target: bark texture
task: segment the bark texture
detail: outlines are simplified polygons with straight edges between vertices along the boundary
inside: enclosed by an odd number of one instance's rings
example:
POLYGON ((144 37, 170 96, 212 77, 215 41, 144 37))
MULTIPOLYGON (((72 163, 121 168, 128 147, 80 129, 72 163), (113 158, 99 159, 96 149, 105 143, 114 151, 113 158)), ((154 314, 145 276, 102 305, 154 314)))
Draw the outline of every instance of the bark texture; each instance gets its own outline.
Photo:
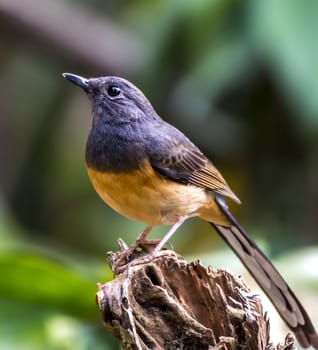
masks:
MULTIPOLYGON (((122 273, 116 274, 112 282, 98 284, 97 302, 100 309, 105 327, 122 341, 124 349, 142 350, 157 349, 217 349, 227 350, 242 349, 249 350, 266 349, 270 350, 274 349, 287 350, 296 349, 294 345, 294 338, 288 333, 284 343, 274 347, 269 338, 269 321, 263 311, 260 299, 257 295, 252 293, 239 276, 234 275, 225 270, 216 270, 211 267, 206 268, 198 261, 189 264, 180 256, 171 251, 166 251, 147 263, 129 267, 122 273)), ((108 253, 108 261, 115 272, 118 253, 108 253)))

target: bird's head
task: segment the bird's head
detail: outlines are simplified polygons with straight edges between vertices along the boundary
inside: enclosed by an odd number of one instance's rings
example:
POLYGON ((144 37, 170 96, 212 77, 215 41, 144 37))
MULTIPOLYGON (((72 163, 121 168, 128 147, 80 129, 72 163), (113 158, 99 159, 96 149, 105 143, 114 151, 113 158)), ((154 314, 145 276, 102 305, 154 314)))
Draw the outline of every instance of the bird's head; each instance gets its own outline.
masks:
POLYGON ((95 78, 86 78, 70 73, 64 73, 63 76, 83 89, 87 94, 92 102, 93 107, 94 117, 107 123, 112 123, 116 124, 129 123, 136 121, 143 121, 149 119, 158 118, 152 106, 146 97, 138 88, 128 81, 120 77, 110 76, 95 78))

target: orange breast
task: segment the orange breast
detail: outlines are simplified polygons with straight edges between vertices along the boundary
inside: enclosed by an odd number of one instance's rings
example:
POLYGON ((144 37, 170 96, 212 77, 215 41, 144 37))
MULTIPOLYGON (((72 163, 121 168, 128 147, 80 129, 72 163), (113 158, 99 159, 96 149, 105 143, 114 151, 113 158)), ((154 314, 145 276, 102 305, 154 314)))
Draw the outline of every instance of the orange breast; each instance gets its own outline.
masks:
POLYGON ((100 172, 88 167, 87 168, 89 177, 96 191, 105 202, 116 211, 122 215, 132 219, 146 223, 148 225, 170 225, 176 222, 179 217, 184 216, 199 216, 206 220, 221 224, 226 222, 224 217, 216 205, 212 193, 202 188, 192 185, 188 185, 180 184, 165 178, 155 172, 149 163, 144 166, 145 167, 126 173, 120 173, 100 172))

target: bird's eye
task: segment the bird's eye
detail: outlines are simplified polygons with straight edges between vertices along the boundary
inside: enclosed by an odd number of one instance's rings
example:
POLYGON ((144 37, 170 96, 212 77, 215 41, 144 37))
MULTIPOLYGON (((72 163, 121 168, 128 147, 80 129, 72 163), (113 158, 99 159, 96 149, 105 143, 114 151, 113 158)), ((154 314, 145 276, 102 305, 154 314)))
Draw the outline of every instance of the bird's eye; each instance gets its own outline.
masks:
POLYGON ((121 91, 119 87, 113 85, 109 87, 107 91, 109 96, 114 97, 120 94, 121 91))

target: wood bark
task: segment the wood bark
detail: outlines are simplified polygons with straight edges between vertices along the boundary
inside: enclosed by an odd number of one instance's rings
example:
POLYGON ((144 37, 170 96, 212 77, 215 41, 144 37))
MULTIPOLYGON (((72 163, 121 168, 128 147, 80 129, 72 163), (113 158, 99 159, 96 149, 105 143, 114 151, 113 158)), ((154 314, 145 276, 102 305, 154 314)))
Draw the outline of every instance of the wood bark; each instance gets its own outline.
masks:
MULTIPOLYGON (((294 338, 290 333, 286 336, 284 344, 280 344, 275 348, 271 342, 269 335, 270 327, 268 318, 262 307, 260 297, 252 293, 240 277, 234 275, 223 269, 216 270, 211 267, 205 268, 199 261, 188 263, 180 256, 171 251, 165 251, 164 255, 160 254, 148 263, 128 267, 123 273, 115 273, 114 281, 98 284, 97 302, 100 309, 105 327, 122 341, 125 350, 186 349, 228 350, 241 349, 251 350, 264 349, 268 350, 281 349, 290 350, 295 349, 294 338)), ((113 270, 116 270, 119 253, 108 253, 108 260, 113 270)))

